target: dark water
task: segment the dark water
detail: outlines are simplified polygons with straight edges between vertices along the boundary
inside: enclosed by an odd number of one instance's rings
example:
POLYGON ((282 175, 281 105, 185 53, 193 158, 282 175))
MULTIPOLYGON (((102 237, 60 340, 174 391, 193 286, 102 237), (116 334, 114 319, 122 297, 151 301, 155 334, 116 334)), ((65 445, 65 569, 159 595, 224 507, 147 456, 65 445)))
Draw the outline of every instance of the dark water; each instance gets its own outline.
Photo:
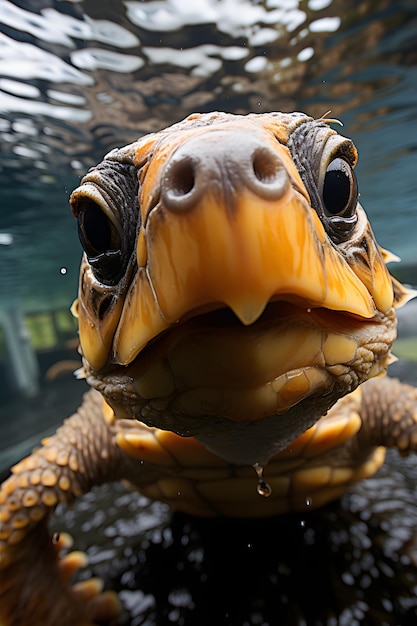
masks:
MULTIPOLYGON (((80 247, 66 201, 82 175, 111 148, 129 143, 142 134, 164 127, 194 111, 224 110, 238 113, 301 110, 318 117, 330 111, 344 122, 343 133, 353 138, 360 151, 358 174, 361 197, 380 243, 403 257, 400 275, 416 285, 417 235, 417 6, 414 0, 389 1, 317 0, 190 0, 110 1, 0 0, 0 309, 15 307, 26 315, 68 307, 76 292, 80 247)), ((377 478, 357 487, 351 495, 317 513, 261 523, 200 521, 172 514, 164 506, 137 498, 117 486, 100 488, 69 511, 62 511, 54 524, 75 534, 77 547, 88 549, 94 573, 104 577, 108 585, 119 590, 126 609, 124 624, 272 625, 295 626, 411 625, 417 623, 417 558, 416 461, 393 454, 377 478)), ((62 379, 47 384, 42 377, 42 396, 28 402, 22 396, 0 407, 0 472, 73 409, 84 389, 62 379)), ((415 308, 404 318, 404 340, 398 350, 409 358, 391 371, 416 384, 416 351, 409 336, 416 335, 415 308)), ((38 350, 42 375, 54 357, 38 350)))
POLYGON ((377 476, 357 486, 349 495, 317 512, 259 521, 201 520, 170 512, 166 506, 148 501, 117 486, 102 488, 96 490, 54 523, 59 530, 64 522, 66 528, 77 533, 77 546, 87 550, 92 566, 83 575, 101 575, 112 588, 118 591, 124 605, 122 624, 127 626, 173 624, 200 626, 276 625, 295 626, 414 626, 417 618, 417 469, 414 459, 399 461, 397 453, 390 453, 387 463, 377 476))

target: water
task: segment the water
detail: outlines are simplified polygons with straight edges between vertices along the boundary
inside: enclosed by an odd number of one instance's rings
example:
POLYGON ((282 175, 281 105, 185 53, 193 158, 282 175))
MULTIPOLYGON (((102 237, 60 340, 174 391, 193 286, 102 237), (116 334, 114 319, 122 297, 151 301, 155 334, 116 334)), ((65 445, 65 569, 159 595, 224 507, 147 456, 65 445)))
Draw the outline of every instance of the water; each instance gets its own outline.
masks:
MULTIPOLYGON (((358 175, 361 197, 380 243, 403 257, 400 275, 416 285, 417 179, 417 58, 415 50, 417 11, 414 0, 361 2, 350 0, 229 0, 120 2, 32 0, 0 3, 0 308, 13 308, 30 317, 40 365, 41 395, 34 400, 13 397, 6 348, 0 334, 4 402, 0 411, 0 472, 24 453, 74 409, 85 387, 65 383, 65 376, 50 384, 44 374, 56 360, 77 360, 77 352, 66 343, 76 332, 69 321, 47 333, 45 320, 33 331, 39 313, 67 310, 76 293, 80 251, 74 221, 67 208, 68 196, 83 174, 109 150, 175 122, 194 111, 222 110, 240 113, 298 109, 318 118, 328 111, 345 124, 341 132, 353 138, 359 149, 358 175), (49 338, 53 330, 59 336, 55 343, 49 338)), ((416 586, 416 472, 414 459, 402 460, 394 454, 377 479, 358 486, 350 495, 320 512, 308 512, 279 520, 256 522, 201 521, 170 513, 166 507, 137 498, 119 487, 98 489, 69 511, 60 511, 53 524, 76 535, 76 547, 88 549, 92 572, 105 578, 107 585, 119 590, 125 606, 124 624, 287 624, 415 624, 417 615, 416 586)), ((404 316, 404 338, 396 353, 408 355, 390 370, 416 385, 416 351, 409 337, 416 334, 414 312, 404 316)), ((259 467, 258 492, 267 497, 270 490, 259 467)))
POLYGON ((224 110, 242 113, 275 110, 303 110, 318 118, 327 111, 344 122, 344 132, 355 140, 360 150, 359 178, 362 198, 380 242, 401 255, 406 265, 415 265, 416 198, 416 134, 413 130, 417 112, 415 43, 416 11, 414 0, 363 2, 335 0, 264 0, 204 0, 196 5, 189 0, 107 3, 105 10, 94 0, 55 3, 51 0, 10 2, 2 0, 0 7, 0 235, 0 290, 3 298, 18 300, 26 311, 66 305, 76 292, 79 251, 73 220, 67 208, 67 198, 82 174, 111 148, 129 143, 140 135, 167 126, 194 111, 224 110))

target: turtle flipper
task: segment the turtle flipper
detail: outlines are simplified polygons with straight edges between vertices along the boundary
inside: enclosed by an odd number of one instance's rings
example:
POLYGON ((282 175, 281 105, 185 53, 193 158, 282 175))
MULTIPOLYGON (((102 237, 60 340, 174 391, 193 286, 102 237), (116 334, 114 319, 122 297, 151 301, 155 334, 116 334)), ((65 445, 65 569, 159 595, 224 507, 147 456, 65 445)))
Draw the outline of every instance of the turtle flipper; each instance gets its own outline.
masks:
POLYGON ((92 580, 71 586, 70 579, 75 570, 86 563, 82 553, 73 552, 61 558, 60 553, 66 542, 63 538, 54 541, 47 527, 48 518, 59 502, 69 503, 94 485, 121 478, 127 470, 128 458, 114 443, 114 429, 103 417, 103 405, 101 397, 96 391, 86 394, 81 408, 60 427, 55 435, 45 440, 42 447, 14 467, 11 476, 2 484, 0 493, 0 626, 85 626, 106 618, 113 618, 117 607, 114 596, 101 593, 100 582, 92 580))
POLYGON ((366 446, 373 445, 382 445, 386 447, 397 447, 402 454, 406 454, 412 451, 417 451, 417 388, 401 382, 397 379, 384 377, 369 380, 361 386, 361 405, 360 412, 363 425, 358 437, 358 445, 366 446))
POLYGON ((107 623, 118 615, 120 609, 117 597, 113 592, 102 593, 102 582, 94 578, 71 586, 70 581, 72 574, 86 563, 84 555, 76 551, 62 557, 59 553, 65 543, 50 537, 46 523, 43 521, 32 528, 20 543, 6 547, 1 556, 2 560, 0 572, 1 585, 0 598, 0 625, 5 626, 54 626, 58 625, 91 626, 101 621, 107 623))

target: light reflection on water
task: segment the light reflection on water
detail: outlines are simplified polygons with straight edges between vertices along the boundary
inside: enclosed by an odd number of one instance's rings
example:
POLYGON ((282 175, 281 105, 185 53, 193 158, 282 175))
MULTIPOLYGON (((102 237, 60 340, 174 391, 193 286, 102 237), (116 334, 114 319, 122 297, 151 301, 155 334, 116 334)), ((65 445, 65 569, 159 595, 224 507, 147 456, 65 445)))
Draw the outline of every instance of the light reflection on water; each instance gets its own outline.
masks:
POLYGON ((13 235, 18 250, 0 248, 0 289, 11 298, 21 298, 26 308, 42 308, 53 295, 61 304, 75 293, 79 249, 66 198, 83 173, 113 147, 129 143, 143 133, 159 129, 193 112, 217 109, 238 112, 301 109, 316 117, 331 109, 333 116, 343 119, 346 134, 353 137, 360 149, 359 175, 363 200, 380 241, 401 255, 407 264, 415 264, 413 232, 417 226, 413 200, 417 197, 415 134, 409 131, 417 109, 414 39, 416 10, 411 1, 363 3, 322 0, 268 0, 262 4, 253 0, 205 0, 199 3, 183 0, 113 3, 106 5, 105 13, 93 0, 51 6, 48 0, 37 3, 0 1, 0 232, 13 235), (71 268, 64 281, 58 270, 62 265, 71 268), (28 279, 26 258, 36 270, 28 279))

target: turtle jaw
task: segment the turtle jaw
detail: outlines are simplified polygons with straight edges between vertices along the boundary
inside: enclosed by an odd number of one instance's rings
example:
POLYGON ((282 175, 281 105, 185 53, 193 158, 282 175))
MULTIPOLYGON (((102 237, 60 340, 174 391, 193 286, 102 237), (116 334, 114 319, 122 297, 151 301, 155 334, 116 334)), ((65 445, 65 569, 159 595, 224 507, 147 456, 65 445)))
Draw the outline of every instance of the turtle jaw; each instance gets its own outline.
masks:
POLYGON ((311 426, 341 397, 353 390, 363 381, 384 371, 389 363, 390 346, 395 337, 395 314, 393 309, 365 322, 347 315, 322 309, 310 310, 285 301, 271 302, 258 321, 246 327, 230 311, 220 310, 192 318, 163 334, 139 354, 129 366, 114 366, 98 374, 86 365, 88 382, 102 393, 114 410, 117 417, 134 418, 150 426, 172 431, 183 436, 194 436, 215 453, 229 462, 240 464, 266 463, 272 455, 284 448, 311 426))

